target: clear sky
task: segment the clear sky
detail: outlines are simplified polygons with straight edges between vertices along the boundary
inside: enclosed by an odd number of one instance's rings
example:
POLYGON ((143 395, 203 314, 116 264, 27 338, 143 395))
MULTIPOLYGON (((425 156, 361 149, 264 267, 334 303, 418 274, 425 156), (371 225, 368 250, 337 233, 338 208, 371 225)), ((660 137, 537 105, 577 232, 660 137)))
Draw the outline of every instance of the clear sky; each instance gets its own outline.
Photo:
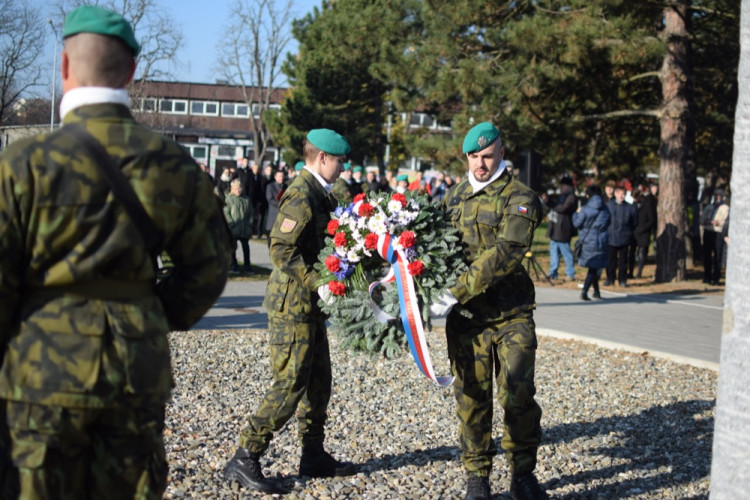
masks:
MULTIPOLYGON (((174 24, 182 30, 184 42, 178 54, 179 64, 168 69, 173 72, 175 80, 182 81, 213 83, 222 77, 215 72, 216 48, 231 21, 229 17, 234 0, 155 0, 160 7, 173 15, 174 24)), ((321 5, 322 0, 294 0, 294 5, 292 9, 293 15, 289 20, 302 17, 316 7, 321 5)), ((48 0, 29 0, 32 4, 40 6, 42 15, 49 17, 52 11, 48 0)), ((53 36, 48 36, 48 52, 45 57, 52 69, 53 62, 54 40, 53 36)), ((296 40, 292 39, 286 49, 291 52, 296 52, 296 40)), ((57 64, 59 65, 60 40, 58 40, 58 51, 57 64)), ((36 91, 43 96, 45 90, 41 88, 36 91)), ((275 0, 281 5, 284 0, 275 0)), ((47 24, 50 34, 52 30, 47 24)))

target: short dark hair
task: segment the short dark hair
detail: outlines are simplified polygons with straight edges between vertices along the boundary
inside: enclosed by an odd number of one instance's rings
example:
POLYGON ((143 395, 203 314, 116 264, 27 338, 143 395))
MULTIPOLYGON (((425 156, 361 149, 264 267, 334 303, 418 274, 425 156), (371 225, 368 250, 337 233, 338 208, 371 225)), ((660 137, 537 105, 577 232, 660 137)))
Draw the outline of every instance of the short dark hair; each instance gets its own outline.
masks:
POLYGON ((589 186, 588 186, 585 192, 585 195, 590 198, 594 196, 595 195, 601 195, 601 188, 597 185, 593 184, 589 186))

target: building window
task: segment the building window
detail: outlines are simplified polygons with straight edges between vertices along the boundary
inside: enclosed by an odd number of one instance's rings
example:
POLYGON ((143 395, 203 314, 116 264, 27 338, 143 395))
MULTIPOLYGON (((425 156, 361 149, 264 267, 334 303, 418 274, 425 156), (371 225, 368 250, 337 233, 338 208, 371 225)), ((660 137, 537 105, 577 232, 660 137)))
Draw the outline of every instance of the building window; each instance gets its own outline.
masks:
POLYGON ((204 163, 208 160, 208 146, 200 145, 186 144, 185 146, 188 150, 191 155, 196 161, 204 163))
POLYGON ((448 125, 439 123, 435 118, 425 113, 415 113, 417 112, 411 114, 409 125, 410 128, 427 128, 433 130, 450 130, 451 128, 449 124, 448 125))
POLYGON ((235 146, 219 145, 217 149, 217 156, 221 157, 230 158, 236 158, 237 151, 235 146))
POLYGON ((132 111, 137 112, 155 112, 157 107, 157 102, 156 98, 149 97, 145 98, 135 98, 132 100, 131 107, 132 111))
POLYGON ((222 116, 231 117, 241 118, 245 118, 249 117, 249 108, 247 104, 241 103, 222 103, 221 110, 222 116))
POLYGON ((159 111, 163 113, 170 114, 187 114, 188 100, 183 100, 161 99, 159 102, 159 111))
POLYGON ((190 101, 190 115, 218 116, 219 108, 219 103, 214 101, 190 101))

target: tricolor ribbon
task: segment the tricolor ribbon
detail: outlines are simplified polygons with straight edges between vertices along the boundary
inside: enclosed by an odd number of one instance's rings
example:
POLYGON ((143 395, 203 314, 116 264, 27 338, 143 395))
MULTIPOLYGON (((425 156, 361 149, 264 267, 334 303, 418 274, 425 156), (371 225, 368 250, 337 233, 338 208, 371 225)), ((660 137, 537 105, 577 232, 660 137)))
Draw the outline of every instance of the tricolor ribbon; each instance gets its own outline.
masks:
MULTIPOLYGON (((414 281, 408 270, 408 260, 402 250, 393 249, 391 234, 379 235, 377 248, 378 254, 392 266, 384 278, 369 285, 369 292, 371 297, 374 289, 381 284, 396 282, 399 298, 400 314, 413 359, 424 375, 442 387, 450 386, 454 380, 453 376, 436 377, 434 372, 421 318, 414 281)), ((384 323, 395 319, 379 307, 371 298, 370 303, 376 317, 380 322, 384 323)))

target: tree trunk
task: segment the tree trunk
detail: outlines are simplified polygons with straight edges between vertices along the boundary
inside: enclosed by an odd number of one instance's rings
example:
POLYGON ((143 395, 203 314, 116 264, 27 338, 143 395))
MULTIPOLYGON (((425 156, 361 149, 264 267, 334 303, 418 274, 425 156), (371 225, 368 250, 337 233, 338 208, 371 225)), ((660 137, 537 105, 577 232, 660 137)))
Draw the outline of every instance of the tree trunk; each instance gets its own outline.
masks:
POLYGON ((683 281, 686 277, 686 233, 685 172, 688 168, 694 141, 693 128, 691 124, 690 104, 692 96, 692 71, 690 58, 689 17, 690 0, 684 0, 664 9, 665 35, 667 50, 660 76, 663 98, 661 122, 660 179, 658 209, 656 282, 683 281))
POLYGON ((732 177, 731 186, 733 195, 731 209, 732 217, 730 229, 724 316, 712 458, 710 499, 715 500, 745 498, 750 487, 750 372, 747 361, 750 357, 750 307, 747 298, 750 293, 750 253, 745 250, 750 242, 750 219, 746 216, 750 207, 750 54, 750 0, 742 0, 741 31, 741 50, 738 79, 739 83, 739 95, 736 110, 732 177))

